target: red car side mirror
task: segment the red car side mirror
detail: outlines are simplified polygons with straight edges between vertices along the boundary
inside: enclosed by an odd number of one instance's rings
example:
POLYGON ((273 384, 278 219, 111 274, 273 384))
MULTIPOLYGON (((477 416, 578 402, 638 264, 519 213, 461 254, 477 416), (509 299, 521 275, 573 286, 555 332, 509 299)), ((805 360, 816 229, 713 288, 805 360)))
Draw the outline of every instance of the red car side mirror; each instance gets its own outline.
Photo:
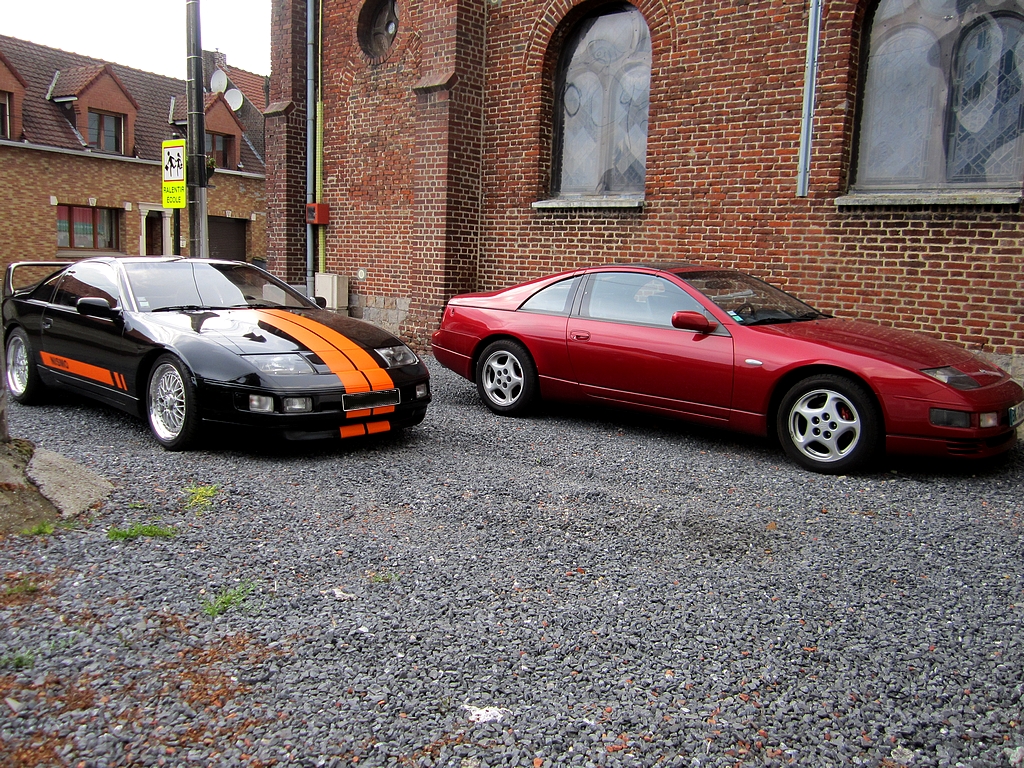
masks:
POLYGON ((673 327, 680 329, 693 331, 703 334, 708 334, 714 331, 718 327, 717 323, 710 320, 700 312, 690 311, 677 311, 672 315, 671 322, 673 327))

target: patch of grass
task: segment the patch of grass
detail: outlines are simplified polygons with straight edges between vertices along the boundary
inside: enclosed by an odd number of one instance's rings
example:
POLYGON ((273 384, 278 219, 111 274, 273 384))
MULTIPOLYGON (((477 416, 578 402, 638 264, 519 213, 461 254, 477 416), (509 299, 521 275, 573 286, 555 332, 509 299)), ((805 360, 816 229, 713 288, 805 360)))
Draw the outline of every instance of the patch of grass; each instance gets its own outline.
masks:
POLYGON ((69 635, 54 640, 49 643, 49 648, 51 652, 61 652, 66 650, 73 646, 79 635, 85 634, 80 631, 82 630, 73 629, 69 635))
POLYGON ((186 496, 185 503, 185 508, 195 511, 196 515, 199 515, 210 508, 220 488, 219 484, 214 484, 210 485, 191 485, 184 488, 186 496))
POLYGON ((34 594, 38 592, 40 588, 38 584, 29 576, 22 576, 12 585, 4 589, 3 595, 8 597, 34 594))
POLYGON ((44 521, 46 522, 41 522, 34 526, 22 530, 22 535, 41 536, 51 535, 56 528, 52 522, 44 521))
POLYGON ((375 584, 395 582, 400 578, 398 574, 391 572, 370 572, 368 575, 370 582, 375 584))
POLYGON ((132 540, 141 537, 170 538, 174 536, 177 532, 175 528, 171 527, 163 527, 153 524, 148 524, 136 523, 126 529, 112 528, 108 530, 108 538, 115 541, 119 541, 132 540))
POLYGON ((27 669, 34 666, 34 655, 26 651, 22 651, 17 653, 7 655, 0 658, 0 667, 18 670, 27 669))
POLYGON ((255 585, 251 582, 245 582, 234 588, 221 590, 213 599, 204 599, 202 603, 202 609, 205 614, 213 618, 221 615, 231 608, 240 606, 255 589, 255 585))

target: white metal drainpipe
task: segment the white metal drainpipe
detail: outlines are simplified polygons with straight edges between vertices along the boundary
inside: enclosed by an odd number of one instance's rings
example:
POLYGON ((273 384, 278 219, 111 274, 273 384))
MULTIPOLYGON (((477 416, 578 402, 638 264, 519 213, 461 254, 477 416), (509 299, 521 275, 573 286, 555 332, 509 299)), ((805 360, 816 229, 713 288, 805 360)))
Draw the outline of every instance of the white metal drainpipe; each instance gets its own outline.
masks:
MULTIPOLYGON (((306 203, 315 202, 315 162, 316 158, 315 145, 315 73, 314 69, 315 59, 315 10, 316 0, 306 0, 307 26, 307 77, 306 100, 307 122, 306 161, 306 203)), ((311 298, 315 295, 314 270, 314 226, 306 223, 306 286, 307 296, 311 298)))
POLYGON ((816 97, 817 61, 820 42, 820 28, 823 0, 810 0, 803 104, 798 168, 797 197, 807 197, 809 190, 809 173, 812 149, 814 108, 816 97))

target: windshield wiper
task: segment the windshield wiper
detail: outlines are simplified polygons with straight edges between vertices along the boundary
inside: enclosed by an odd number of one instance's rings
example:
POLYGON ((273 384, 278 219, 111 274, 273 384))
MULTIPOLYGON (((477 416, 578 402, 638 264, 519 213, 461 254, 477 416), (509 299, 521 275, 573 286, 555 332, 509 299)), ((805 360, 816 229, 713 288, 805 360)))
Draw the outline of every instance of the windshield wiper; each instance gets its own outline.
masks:
POLYGON ((826 315, 817 311, 811 311, 799 315, 787 317, 771 317, 758 319, 744 324, 749 327, 758 325, 779 324, 808 321, 826 317, 826 315))
POLYGON ((153 312, 187 311, 205 311, 212 308, 207 306, 191 304, 184 305, 176 305, 159 307, 149 311, 153 312))

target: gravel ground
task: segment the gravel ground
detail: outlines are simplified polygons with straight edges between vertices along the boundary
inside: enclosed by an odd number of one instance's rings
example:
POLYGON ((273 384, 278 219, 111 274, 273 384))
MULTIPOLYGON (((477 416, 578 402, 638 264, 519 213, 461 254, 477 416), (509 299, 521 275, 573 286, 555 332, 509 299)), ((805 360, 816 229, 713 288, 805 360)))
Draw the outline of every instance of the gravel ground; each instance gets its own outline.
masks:
POLYGON ((1024 497, 1024 447, 994 467, 893 462, 868 476, 824 477, 798 470, 768 443, 617 412, 549 408, 531 420, 498 419, 477 402, 475 388, 429 361, 436 396, 424 424, 399 436, 333 445, 257 446, 223 435, 211 450, 172 455, 160 449, 139 420, 66 396, 34 409, 10 405, 11 433, 74 459, 115 483, 115 493, 90 519, 47 536, 10 536, 0 546, 0 765, 193 766, 615 766, 1008 766, 1024 764, 1024 497), (143 524, 174 528, 174 536, 110 540, 108 531, 143 524))

